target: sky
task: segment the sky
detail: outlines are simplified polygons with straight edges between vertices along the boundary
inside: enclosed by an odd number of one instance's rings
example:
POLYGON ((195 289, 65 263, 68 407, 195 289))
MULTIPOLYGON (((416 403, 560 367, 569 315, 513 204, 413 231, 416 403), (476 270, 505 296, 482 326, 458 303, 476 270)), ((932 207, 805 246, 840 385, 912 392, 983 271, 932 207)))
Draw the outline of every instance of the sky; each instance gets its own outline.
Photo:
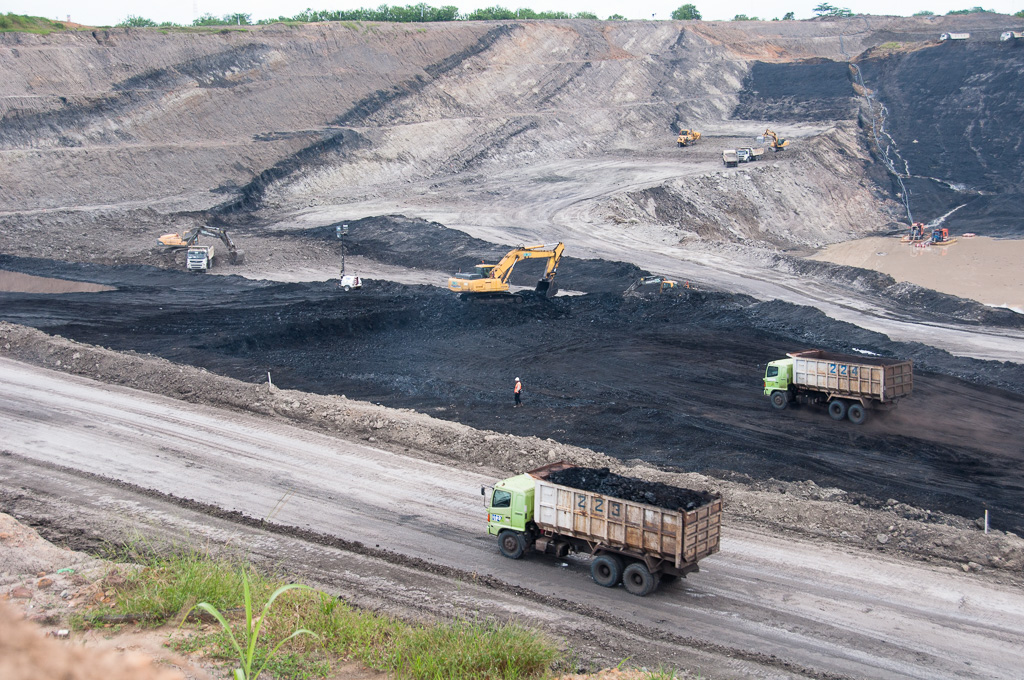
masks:
MULTIPOLYGON (((405 6, 419 3, 415 0, 167 0, 155 3, 139 0, 0 0, 0 13, 28 14, 64 21, 70 16, 70 21, 95 26, 113 26, 131 15, 148 18, 159 23, 167 21, 189 25, 194 18, 207 14, 218 16, 239 13, 250 14, 252 21, 283 16, 290 17, 306 9, 327 10, 370 8, 384 4, 405 6)), ((824 0, 671 0, 667 2, 654 0, 436 0, 425 4, 436 7, 454 4, 463 13, 496 5, 511 9, 528 8, 537 11, 592 12, 602 19, 617 13, 631 20, 646 19, 669 20, 673 10, 684 4, 694 3, 704 20, 730 20, 739 13, 766 19, 779 18, 792 11, 797 19, 814 18, 813 8, 824 0)), ((1024 9, 1024 0, 962 0, 825 0, 834 6, 848 9, 858 14, 908 16, 925 9, 942 15, 951 10, 967 9, 978 5, 1002 14, 1011 14, 1024 9)))

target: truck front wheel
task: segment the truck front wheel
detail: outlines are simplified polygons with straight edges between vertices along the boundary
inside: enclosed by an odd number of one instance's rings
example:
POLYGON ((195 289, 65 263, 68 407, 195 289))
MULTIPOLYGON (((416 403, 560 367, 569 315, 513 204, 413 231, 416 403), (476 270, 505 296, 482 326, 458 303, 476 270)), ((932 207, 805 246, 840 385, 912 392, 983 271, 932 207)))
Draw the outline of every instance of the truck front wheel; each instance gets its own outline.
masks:
POLYGON ((591 574, 593 579, 598 585, 609 588, 614 587, 621 581, 623 572, 622 560, 616 556, 607 554, 595 557, 592 562, 591 567, 591 574))
POLYGON ((789 401, 788 394, 782 391, 773 391, 770 397, 770 400, 773 407, 778 410, 784 410, 787 406, 789 401))
POLYGON ((867 413, 865 408, 860 404, 854 403, 849 406, 847 413, 849 420, 855 424, 862 424, 867 419, 867 413))
POLYGON ((639 596, 645 596, 656 590, 660 582, 659 576, 650 572, 644 563, 640 562, 634 562, 626 567, 623 576, 623 584, 628 593, 639 596))
POLYGON ((837 399, 830 402, 828 406, 828 411, 830 416, 837 421, 843 420, 846 416, 847 412, 847 406, 845 401, 837 399))
POLYGON ((518 559, 522 557, 526 547, 524 535, 519 532, 508 530, 502 530, 499 534, 498 539, 500 552, 505 556, 511 559, 518 559))

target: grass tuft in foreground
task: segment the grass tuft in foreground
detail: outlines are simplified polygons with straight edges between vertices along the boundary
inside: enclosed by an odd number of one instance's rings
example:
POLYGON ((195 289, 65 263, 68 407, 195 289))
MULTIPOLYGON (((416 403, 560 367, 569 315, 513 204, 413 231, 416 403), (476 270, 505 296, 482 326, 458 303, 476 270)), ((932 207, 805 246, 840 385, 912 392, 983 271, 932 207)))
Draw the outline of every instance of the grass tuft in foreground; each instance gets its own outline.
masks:
POLYGON ((282 579, 263 576, 250 565, 218 560, 199 552, 187 551, 169 556, 132 556, 144 566, 133 573, 108 579, 108 585, 116 590, 117 612, 165 623, 202 603, 208 603, 224 616, 226 629, 215 631, 198 623, 185 622, 188 634, 171 642, 174 647, 185 652, 201 652, 226 661, 240 659, 235 640, 246 640, 245 584, 247 580, 251 599, 249 611, 261 611, 277 591, 272 609, 259 620, 262 627, 251 658, 253 668, 263 667, 276 677, 303 678, 324 677, 339 660, 356 660, 373 669, 389 672, 397 678, 416 680, 520 680, 546 677, 559 652, 539 632, 519 625, 467 620, 434 624, 414 624, 355 608, 324 593, 305 588, 280 589, 288 584, 282 579), (305 629, 314 634, 288 638, 298 629, 305 629), (275 656, 274 649, 284 640, 275 656))

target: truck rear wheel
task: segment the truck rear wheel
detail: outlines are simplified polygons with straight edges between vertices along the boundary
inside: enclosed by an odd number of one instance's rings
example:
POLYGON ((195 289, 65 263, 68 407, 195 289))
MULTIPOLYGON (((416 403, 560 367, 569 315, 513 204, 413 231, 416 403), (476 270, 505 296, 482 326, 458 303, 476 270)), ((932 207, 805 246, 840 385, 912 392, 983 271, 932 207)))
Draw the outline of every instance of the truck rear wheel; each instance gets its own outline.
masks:
POLYGON ((854 403, 849 406, 847 413, 847 415, 850 421, 858 425, 864 423, 867 417, 867 410, 860 404, 854 403))
POLYGON ((524 536, 519 532, 508 530, 502 530, 499 534, 498 539, 500 552, 505 556, 511 559, 517 559, 521 558, 525 550, 526 545, 524 536))
POLYGON ((787 407, 789 400, 787 393, 780 391, 773 391, 770 397, 770 400, 773 407, 778 410, 783 410, 787 407))
POLYGON ((591 574, 593 579, 598 585, 609 588, 614 587, 622 580, 623 568, 622 560, 618 556, 605 554, 594 558, 591 565, 591 574))
POLYGON ((837 421, 843 420, 846 416, 847 412, 847 406, 845 401, 836 399, 830 402, 828 406, 828 411, 830 416, 837 421))
POLYGON ((656 590, 660 582, 659 576, 650 572, 644 563, 640 562, 634 562, 626 567, 623 576, 623 585, 628 592, 634 595, 641 596, 645 596, 656 590))

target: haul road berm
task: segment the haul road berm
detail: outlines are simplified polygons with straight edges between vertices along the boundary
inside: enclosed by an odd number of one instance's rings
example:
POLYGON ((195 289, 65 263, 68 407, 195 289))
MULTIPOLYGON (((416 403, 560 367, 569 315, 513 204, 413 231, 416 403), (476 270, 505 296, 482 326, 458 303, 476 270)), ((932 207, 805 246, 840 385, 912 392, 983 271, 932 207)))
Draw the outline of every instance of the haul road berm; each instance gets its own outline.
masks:
POLYGON ((769 397, 773 407, 781 410, 792 404, 825 404, 833 420, 848 419, 857 425, 866 421, 868 409, 884 410, 894 408, 900 400, 910 395, 913 387, 912 361, 878 357, 852 356, 815 350, 788 353, 788 358, 769 362, 764 377, 764 394, 769 397))
POLYGON ((494 484, 489 495, 486 487, 481 489, 488 511, 488 534, 498 536, 499 551, 508 558, 518 559, 531 552, 551 554, 561 558, 570 553, 592 554, 591 575, 599 585, 611 588, 621 583, 628 592, 643 597, 657 589, 661 582, 699 571, 698 560, 719 551, 722 502, 719 494, 685 489, 618 476, 607 471, 576 467, 564 462, 556 462, 494 484), (606 479, 640 492, 645 499, 664 503, 666 497, 678 507, 668 508, 592 491, 594 484, 569 486, 551 480, 588 478, 606 479))

